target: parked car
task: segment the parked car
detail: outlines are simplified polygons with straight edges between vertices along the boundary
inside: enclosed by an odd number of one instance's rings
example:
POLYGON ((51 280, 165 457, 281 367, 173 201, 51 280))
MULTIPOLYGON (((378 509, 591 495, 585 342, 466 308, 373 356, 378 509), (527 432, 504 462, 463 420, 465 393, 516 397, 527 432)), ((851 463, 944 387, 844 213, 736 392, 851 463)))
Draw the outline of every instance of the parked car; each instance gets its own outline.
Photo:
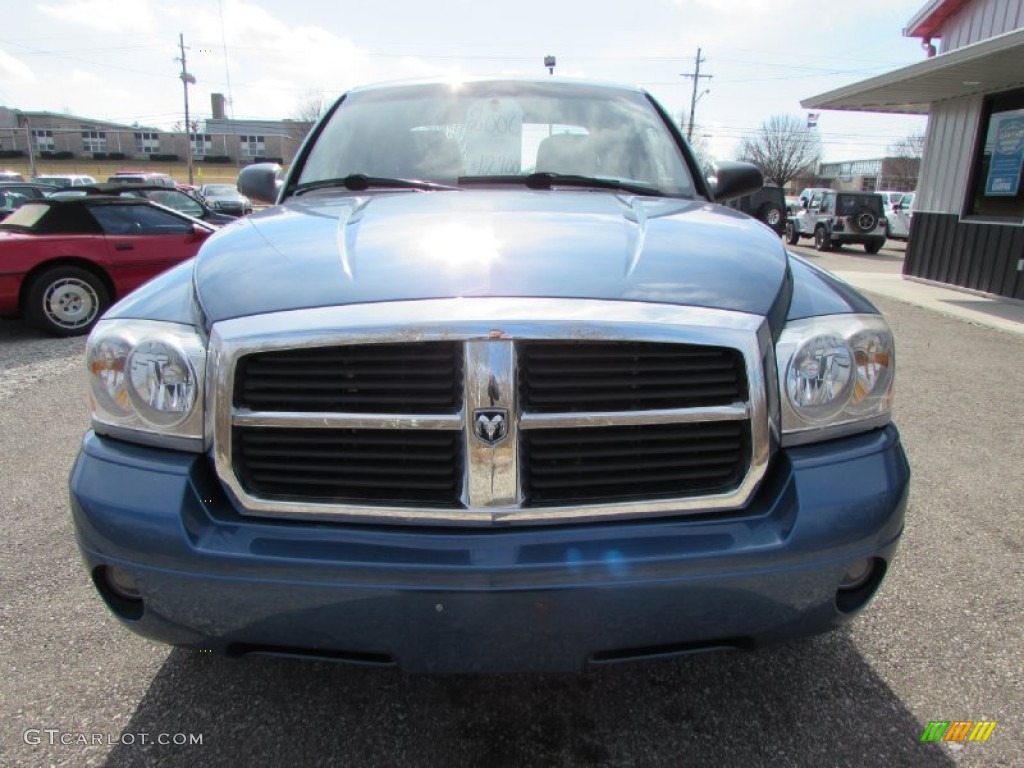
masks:
POLYGON ((0 220, 5 218, 23 203, 31 199, 39 199, 45 197, 48 193, 60 189, 51 185, 40 184, 22 181, 0 181, 0 220))
POLYGON ((909 237, 913 211, 913 203, 916 193, 910 192, 901 195, 898 201, 892 204, 889 224, 887 226, 887 233, 889 238, 902 241, 907 241, 909 237))
POLYGON ((87 334, 109 304, 171 266, 193 256, 213 228, 138 198, 85 197, 65 200, 49 199, 27 201, 0 223, 0 317, 21 314, 38 327, 56 336, 87 334))
POLYGON ((502 78, 366 87, 347 92, 313 131, 283 180, 278 165, 243 168, 238 188, 254 200, 279 203, 208 239, 193 263, 170 271, 110 310, 92 332, 85 353, 93 422, 70 477, 72 515, 86 569, 102 599, 125 626, 151 639, 236 656, 265 653, 439 672, 578 671, 586 666, 725 648, 750 649, 840 626, 862 610, 881 584, 904 526, 909 471, 891 415, 893 336, 880 313, 852 288, 787 250, 761 223, 715 202, 755 193, 762 176, 752 165, 723 164, 711 186, 671 117, 644 90, 553 78, 502 78))
POLYGON ((832 191, 831 188, 813 187, 807 187, 800 191, 798 198, 800 203, 799 208, 804 209, 811 207, 819 207, 822 196, 827 192, 832 191))
POLYGON ((41 174, 33 177, 32 181, 39 183, 49 184, 58 187, 75 187, 96 184, 94 177, 82 174, 41 174))
POLYGON ((0 186, 0 222, 16 209, 31 198, 16 191, 5 189, 0 186))
POLYGON ((54 197, 63 198, 88 195, 109 195, 144 198, 215 226, 221 226, 235 221, 236 217, 214 211, 204 202, 181 190, 160 185, 145 184, 107 183, 61 190, 53 194, 54 197))
POLYGON ((827 251, 851 244, 862 244, 867 253, 878 253, 886 241, 886 227, 884 221, 882 196, 876 193, 840 192, 829 190, 821 195, 818 205, 812 204, 817 197, 811 197, 812 205, 788 221, 786 227, 787 242, 796 245, 800 238, 813 237, 815 248, 820 251, 827 251))
POLYGON ((907 193, 903 191, 881 190, 876 193, 881 194, 883 206, 883 221, 887 237, 891 239, 905 241, 910 233, 907 219, 897 215, 902 198, 907 193))
POLYGON ((253 209, 251 200, 239 192, 233 184, 204 184, 199 187, 199 194, 213 210, 234 216, 242 216, 252 213, 253 209))
POLYGON ((902 214, 906 216, 909 229, 909 223, 912 219, 916 200, 916 192, 908 192, 910 193, 905 193, 899 204, 899 209, 902 214))
POLYGON ((50 184, 22 181, 0 181, 0 190, 18 193, 33 199, 41 199, 62 188, 50 184))
POLYGON ((787 217, 787 208, 784 194, 780 186, 766 185, 761 189, 753 194, 725 202, 728 206, 737 209, 754 217, 766 224, 779 235, 784 235, 787 217))
POLYGON ((23 175, 19 173, 4 169, 6 170, 0 170, 0 182, 11 181, 18 181, 20 182, 25 180, 23 175))
POLYGON ((140 171, 119 171, 107 179, 107 184, 141 184, 174 188, 178 185, 170 175, 163 173, 140 171))

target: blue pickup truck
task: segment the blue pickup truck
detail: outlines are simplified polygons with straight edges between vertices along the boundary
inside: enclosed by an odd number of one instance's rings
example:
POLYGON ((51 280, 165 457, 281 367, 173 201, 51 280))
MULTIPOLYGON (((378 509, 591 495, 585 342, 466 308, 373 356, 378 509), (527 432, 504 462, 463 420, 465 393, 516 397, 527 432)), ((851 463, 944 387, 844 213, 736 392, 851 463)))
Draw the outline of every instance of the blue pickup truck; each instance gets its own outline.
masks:
POLYGON ((903 529, 910 471, 890 415, 896 360, 892 333, 876 309, 849 286, 791 253, 763 224, 718 203, 757 191, 762 177, 752 165, 723 164, 709 184, 669 115, 643 89, 545 78, 392 84, 355 89, 341 97, 312 131, 285 177, 270 164, 244 168, 237 186, 251 198, 276 204, 210 237, 194 260, 174 268, 115 305, 93 329, 86 352, 92 420, 70 479, 72 515, 88 573, 108 608, 132 631, 166 643, 236 656, 265 654, 398 666, 414 672, 579 671, 591 666, 719 649, 752 649, 838 627, 864 609, 883 581, 903 529))

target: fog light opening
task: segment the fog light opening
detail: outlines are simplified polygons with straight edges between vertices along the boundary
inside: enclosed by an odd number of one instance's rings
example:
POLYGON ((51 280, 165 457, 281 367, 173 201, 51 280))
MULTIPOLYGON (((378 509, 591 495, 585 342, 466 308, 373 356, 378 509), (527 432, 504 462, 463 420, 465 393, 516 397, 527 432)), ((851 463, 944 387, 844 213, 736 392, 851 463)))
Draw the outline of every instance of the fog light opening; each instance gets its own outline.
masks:
POLYGON ((94 584, 102 597, 112 612, 125 621, 138 621, 144 613, 144 603, 137 583, 130 573, 116 566, 98 566, 92 574, 94 584))
POLYGON ((872 559, 861 559, 850 564, 847 568, 839 585, 839 590, 854 590, 866 583, 870 577, 872 572, 872 559))
POLYGON ((842 577, 836 595, 836 608, 843 613, 853 613, 863 608, 875 594, 885 574, 887 567, 886 561, 880 558, 866 558, 852 562, 848 565, 842 577))
POLYGON ((127 600, 141 600, 141 595, 137 583, 133 577, 128 572, 121 568, 114 566, 110 566, 106 568, 105 575, 112 590, 120 597, 127 600))

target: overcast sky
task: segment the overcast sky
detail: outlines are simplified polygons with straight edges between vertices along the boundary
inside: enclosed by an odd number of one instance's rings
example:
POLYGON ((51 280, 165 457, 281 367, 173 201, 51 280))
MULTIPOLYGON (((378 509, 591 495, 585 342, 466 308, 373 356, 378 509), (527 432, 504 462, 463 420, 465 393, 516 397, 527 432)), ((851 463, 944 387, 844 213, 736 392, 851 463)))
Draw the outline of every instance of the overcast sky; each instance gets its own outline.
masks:
MULTIPOLYGON (((209 117, 211 92, 228 93, 230 117, 279 119, 296 116, 299 104, 315 91, 332 99, 354 84, 440 74, 544 74, 543 56, 557 56, 556 75, 628 82, 648 88, 674 116, 689 110, 694 66, 698 46, 703 50, 702 77, 695 116, 718 159, 732 159, 738 139, 775 114, 806 115, 799 100, 924 59, 919 40, 901 36, 907 21, 924 5, 924 0, 865 0, 819 3, 809 0, 428 0, 173 0, 47 0, 16 4, 9 0, 0 30, 0 105, 19 110, 64 112, 99 119, 167 128, 184 118, 177 35, 184 34, 188 67, 198 82, 189 88, 192 117, 209 117)), ((921 117, 823 112, 818 123, 826 161, 880 157, 892 143, 925 126, 921 117)))

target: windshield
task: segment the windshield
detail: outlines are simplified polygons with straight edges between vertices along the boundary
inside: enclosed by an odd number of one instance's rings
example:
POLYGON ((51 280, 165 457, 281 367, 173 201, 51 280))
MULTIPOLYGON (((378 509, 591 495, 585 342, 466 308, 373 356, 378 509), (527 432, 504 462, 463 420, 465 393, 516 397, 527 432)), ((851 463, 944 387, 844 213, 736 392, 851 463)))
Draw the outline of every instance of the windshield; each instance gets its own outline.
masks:
POLYGON ((418 179, 448 184, 467 177, 509 181, 538 171, 618 180, 648 185, 670 195, 693 196, 695 189, 680 148, 658 111, 642 92, 567 83, 488 82, 457 85, 440 84, 393 87, 358 91, 347 96, 324 127, 302 168, 299 185, 360 174, 370 177, 418 179))
POLYGON ((201 188, 202 193, 206 195, 224 195, 229 196, 238 194, 235 187, 231 185, 224 184, 220 185, 207 185, 201 188))
POLYGON ((34 228, 41 219, 49 212, 50 208, 48 205, 38 203, 28 202, 18 208, 10 215, 0 222, 0 228, 29 229, 34 228))

